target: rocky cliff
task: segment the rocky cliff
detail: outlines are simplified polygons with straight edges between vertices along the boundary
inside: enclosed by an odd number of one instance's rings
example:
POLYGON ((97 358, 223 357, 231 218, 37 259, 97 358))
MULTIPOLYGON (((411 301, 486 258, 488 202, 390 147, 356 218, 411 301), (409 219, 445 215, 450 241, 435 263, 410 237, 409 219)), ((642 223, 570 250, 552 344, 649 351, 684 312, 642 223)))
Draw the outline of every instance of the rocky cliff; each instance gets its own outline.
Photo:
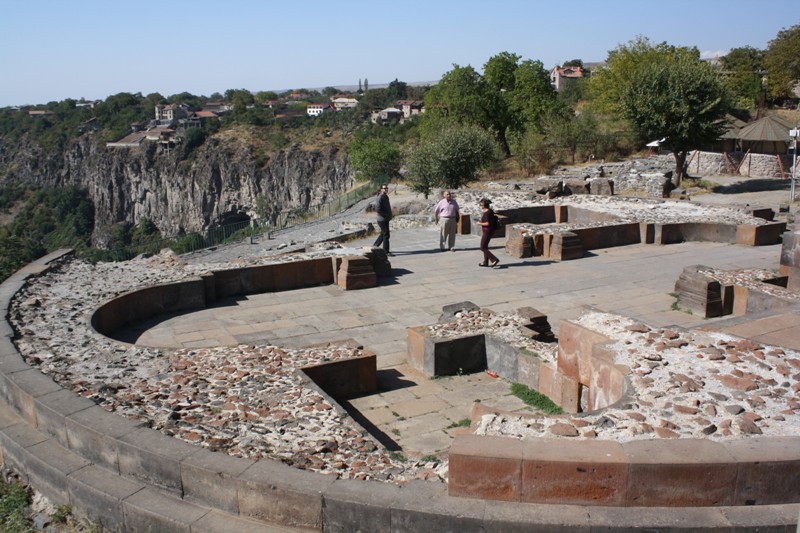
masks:
POLYGON ((87 190, 95 206, 95 245, 104 245, 109 225, 120 222, 136 223, 143 218, 149 218, 165 236, 176 236, 182 232, 203 231, 210 227, 255 217, 256 198, 263 195, 272 210, 303 208, 328 201, 353 185, 354 180, 347 155, 336 144, 317 149, 302 148, 297 145, 273 152, 251 131, 227 131, 210 138, 186 160, 180 148, 168 151, 146 142, 139 148, 109 148, 88 134, 75 139, 62 151, 46 152, 37 145, 23 140, 11 146, 0 140, 0 183, 16 182, 45 187, 77 185, 87 190))

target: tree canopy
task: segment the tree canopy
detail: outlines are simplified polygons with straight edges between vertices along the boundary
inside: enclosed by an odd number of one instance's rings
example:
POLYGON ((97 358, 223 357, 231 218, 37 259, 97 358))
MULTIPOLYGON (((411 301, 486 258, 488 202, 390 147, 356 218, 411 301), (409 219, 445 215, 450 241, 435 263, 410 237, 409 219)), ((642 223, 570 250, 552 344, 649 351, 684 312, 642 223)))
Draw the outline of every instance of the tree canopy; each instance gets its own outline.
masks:
POLYGON ((427 197, 434 187, 457 189, 479 178, 480 172, 495 161, 497 157, 497 146, 491 135, 485 130, 475 125, 466 125, 454 123, 445 126, 420 145, 412 154, 409 163, 410 184, 413 190, 422 193, 427 197))
POLYGON ((749 46, 732 49, 724 56, 720 60, 724 76, 723 80, 729 88, 737 106, 745 109, 755 107, 760 104, 763 91, 762 84, 762 78, 764 67, 764 52, 749 46))
POLYGON ((510 148, 507 138, 508 131, 522 131, 528 127, 541 128, 541 119, 551 106, 557 105, 556 93, 549 81, 549 75, 540 62, 528 60, 520 62, 520 56, 505 51, 490 58, 484 66, 484 73, 480 74, 471 66, 462 67, 457 65, 442 77, 441 81, 425 95, 426 120, 433 124, 433 130, 437 127, 436 122, 443 119, 463 124, 473 124, 492 132, 505 156, 510 156, 510 148))
POLYGON ((627 91, 637 72, 649 64, 668 64, 685 57, 699 60, 699 52, 696 48, 676 47, 665 42, 653 45, 647 37, 639 36, 609 52, 604 66, 595 69, 589 85, 594 108, 601 112, 620 113, 623 94, 627 91))
POLYGON ((402 163, 401 153, 397 144, 376 138, 365 138, 354 141, 350 147, 350 155, 351 163, 356 172, 356 178, 360 180, 367 180, 379 177, 393 178, 399 175, 399 170, 402 163))
POLYGON ((771 96, 776 99, 788 97, 792 94, 793 85, 800 79, 800 23, 787 29, 781 30, 776 37, 769 44, 764 56, 764 61, 767 71, 767 88, 771 96))
POLYGON ((728 92, 721 81, 718 71, 706 62, 679 53, 677 57, 670 61, 642 64, 631 73, 631 78, 621 95, 620 104, 624 115, 642 139, 653 139, 666 138, 666 144, 670 146, 676 161, 675 179, 678 184, 683 175, 683 169, 687 151, 719 138, 725 127, 723 120, 729 109, 728 92))

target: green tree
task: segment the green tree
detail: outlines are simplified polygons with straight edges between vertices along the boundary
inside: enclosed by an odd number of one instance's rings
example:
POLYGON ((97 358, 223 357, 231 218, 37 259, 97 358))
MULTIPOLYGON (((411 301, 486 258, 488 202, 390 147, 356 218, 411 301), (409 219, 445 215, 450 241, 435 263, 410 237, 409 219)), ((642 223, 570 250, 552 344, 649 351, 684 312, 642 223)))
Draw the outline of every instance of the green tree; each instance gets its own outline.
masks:
POLYGON ((542 132, 545 119, 550 116, 566 113, 564 106, 559 104, 557 93, 550 83, 549 73, 540 61, 526 60, 521 63, 514 73, 515 79, 514 89, 511 94, 513 112, 521 116, 524 121, 525 129, 531 129, 542 132))
POLYGON ((490 58, 485 64, 483 76, 484 84, 484 103, 487 121, 484 125, 494 131, 501 150, 507 158, 511 153, 507 137, 508 129, 517 130, 521 128, 521 117, 514 109, 512 102, 515 94, 516 80, 516 73, 518 69, 520 56, 506 52, 502 52, 490 58))
POLYGON ((764 56, 764 65, 767 71, 767 89, 772 99, 783 99, 791 96, 793 87, 800 78, 800 23, 787 29, 780 30, 775 39, 770 41, 764 56))
POLYGON ((622 112, 642 139, 652 139, 665 138, 673 153, 676 164, 674 183, 678 186, 683 176, 687 151, 719 138, 725 127, 723 119, 730 108, 728 93, 717 70, 709 64, 698 59, 683 56, 673 60, 642 65, 632 72, 632 77, 621 96, 622 112))
POLYGON ((350 155, 351 163, 356 172, 356 178, 360 180, 367 180, 379 177, 387 177, 391 179, 398 176, 402 161, 401 151, 396 144, 377 138, 356 139, 350 146, 350 155))
POLYGON ((386 93, 387 97, 390 101, 394 101, 408 98, 408 87, 407 83, 399 81, 397 78, 388 84, 386 93))
POLYGON ((721 57, 720 61, 724 76, 723 80, 729 88, 737 106, 745 109, 754 108, 763 103, 761 99, 763 94, 762 79, 764 68, 764 52, 749 46, 731 49, 727 55, 721 57))
POLYGON ((422 142, 412 154, 409 164, 409 171, 412 189, 423 194, 427 197, 433 187, 441 187, 457 189, 479 178, 481 171, 497 160, 497 146, 491 134, 477 126, 452 124, 446 126, 422 142))
POLYGON ((676 47, 663 42, 655 45, 651 44, 648 38, 639 36, 609 52, 604 66, 598 67, 594 72, 589 85, 593 106, 598 112, 618 113, 622 111, 621 107, 622 97, 634 79, 638 70, 650 64, 661 64, 674 62, 683 57, 699 59, 699 52, 696 48, 676 47))
POLYGON ((262 105, 266 105, 270 101, 274 101, 278 99, 278 95, 273 91, 258 91, 254 96, 254 100, 257 104, 262 105))
POLYGON ((555 148, 560 148, 566 151, 570 158, 572 164, 576 164, 576 155, 580 147, 592 147, 594 143, 599 126, 594 114, 590 109, 575 115, 555 115, 545 124, 545 130, 547 137, 555 148))
POLYGON ((427 130, 434 130, 439 127, 437 123, 444 120, 477 125, 493 133, 504 156, 508 157, 511 153, 508 138, 509 131, 520 132, 527 128, 541 129, 543 117, 558 106, 557 96, 549 81, 549 75, 539 61, 526 60, 521 62, 519 55, 503 52, 490 58, 484 66, 484 74, 480 75, 471 66, 461 67, 457 65, 442 77, 441 81, 425 95, 427 130))
POLYGON ((464 124, 485 125, 488 121, 486 115, 486 106, 483 100, 485 92, 481 76, 472 66, 462 67, 458 65, 454 65, 452 70, 444 74, 438 84, 431 89, 425 96, 426 121, 431 122, 433 130, 439 127, 439 122, 443 120, 464 124))

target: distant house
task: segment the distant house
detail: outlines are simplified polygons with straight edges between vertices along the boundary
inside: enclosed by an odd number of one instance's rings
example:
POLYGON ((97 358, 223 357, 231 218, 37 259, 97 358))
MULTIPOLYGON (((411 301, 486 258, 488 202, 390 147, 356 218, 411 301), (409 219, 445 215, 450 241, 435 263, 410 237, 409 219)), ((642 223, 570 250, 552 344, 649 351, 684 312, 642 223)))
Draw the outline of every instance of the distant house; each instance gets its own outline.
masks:
POLYGON ((584 68, 579 66, 563 67, 557 66, 551 70, 550 75, 551 85, 559 92, 569 83, 579 80, 584 77, 584 68))
POLYGON ((54 112, 46 110, 29 110, 28 112, 29 116, 47 116, 52 115, 55 113, 54 112))
POLYGON ((358 106, 358 100, 353 98, 343 97, 332 97, 332 103, 336 111, 341 111, 339 110, 354 108, 358 106))
POLYGON ((399 122, 403 117, 403 112, 395 107, 392 107, 372 112, 371 117, 371 123, 385 123, 395 121, 399 122))
POLYGON ((233 105, 226 102, 208 102, 203 106, 203 110, 213 112, 217 114, 228 112, 233 110, 233 105))
POLYGON ((160 104, 155 106, 155 119, 160 123, 170 123, 182 119, 188 118, 190 114, 188 107, 182 104, 172 104, 164 105, 160 104))
POLYGON ((404 120, 410 118, 413 116, 418 115, 424 112, 423 101, 419 100, 397 100, 394 105, 398 109, 402 112, 404 120))
POLYGON ((307 107, 307 115, 316 117, 327 111, 333 110, 333 105, 322 103, 316 103, 314 104, 309 104, 307 107))
POLYGON ((75 105, 76 108, 88 108, 92 109, 102 101, 99 100, 95 100, 97 101, 85 102, 87 101, 77 102, 75 105))

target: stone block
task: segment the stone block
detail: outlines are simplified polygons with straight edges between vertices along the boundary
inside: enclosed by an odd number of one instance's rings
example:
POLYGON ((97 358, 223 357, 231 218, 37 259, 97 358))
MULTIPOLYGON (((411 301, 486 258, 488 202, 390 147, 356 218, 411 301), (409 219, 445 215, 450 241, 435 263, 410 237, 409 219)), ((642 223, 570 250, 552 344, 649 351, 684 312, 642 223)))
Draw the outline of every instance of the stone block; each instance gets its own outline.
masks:
POLYGON ((37 412, 35 399, 40 396, 61 390, 61 387, 50 378, 34 367, 0 377, 0 386, 4 398, 8 398, 9 403, 13 406, 28 423, 35 427, 37 423, 37 412))
POLYGON ((800 232, 794 231, 786 231, 782 237, 782 244, 780 262, 780 270, 781 274, 788 277, 787 288, 794 291, 800 292, 800 232))
POLYGON ((684 242, 684 238, 682 232, 682 223, 656 223, 654 226, 654 233, 653 242, 656 244, 664 245, 684 242))
POLYGON ((554 223, 559 224, 564 224, 568 222, 569 217, 568 212, 569 214, 568 206, 560 204, 554 204, 554 223))
POLYGON ((754 246, 758 246, 776 244, 780 242, 781 237, 786 230, 786 222, 773 222, 762 225, 741 225, 737 226, 736 235, 736 244, 754 246))
POLYGON ((401 488, 400 496, 392 507, 391 523, 393 532, 440 532, 449 531, 463 533, 484 533, 487 529, 484 519, 486 503, 482 501, 471 499, 451 498, 447 496, 445 487, 440 483, 433 483, 415 480, 410 482, 401 488))
POLYGON ((518 364, 519 354, 518 350, 503 340, 486 333, 484 337, 486 360, 486 368, 497 373, 500 376, 513 382, 519 382, 518 364))
POLYGON ((552 259, 561 261, 568 260, 577 259, 583 256, 584 251, 580 239, 576 233, 567 231, 557 231, 553 236, 549 255, 552 259))
POLYGON ((401 498, 401 487, 390 483, 369 482, 350 480, 336 480, 324 494, 323 523, 323 530, 335 533, 348 533, 354 531, 390 531, 392 508, 396 501, 401 498))
POLYGON ((754 437, 735 440, 725 443, 728 450, 738 465, 734 504, 742 506, 778 504, 788 502, 800 502, 800 440, 796 437, 754 437))
POLYGON ((119 530, 125 523, 122 501, 143 489, 144 485, 121 477, 97 466, 91 465, 72 473, 67 479, 70 496, 70 503, 74 512, 80 517, 89 519, 109 531, 119 530))
POLYGON ((613 196, 614 192, 613 181, 606 178, 591 178, 586 181, 589 187, 589 194, 594 195, 598 195, 613 196))
POLYGON ((593 356, 590 361, 591 367, 587 401, 587 408, 590 412, 609 407, 621 399, 626 389, 625 373, 619 369, 624 368, 614 364, 612 360, 606 360, 593 356))
POLYGON ((697 313, 706 318, 722 316, 723 310, 722 290, 719 282, 709 277, 700 270, 705 268, 701 265, 693 265, 684 268, 675 285, 675 291, 678 295, 677 302, 680 307, 697 313))
POLYGON ((342 262, 338 272, 337 284, 344 290, 355 290, 374 287, 377 285, 377 277, 368 258, 360 256, 350 256, 342 258, 342 262))
POLYGON ((276 523, 292 528, 322 529, 322 520, 323 494, 328 491, 335 478, 297 469, 271 460, 261 460, 238 476, 239 514, 253 519, 276 523))
POLYGON ((581 389, 580 383, 576 380, 558 371, 558 369, 544 362, 539 365, 538 378, 539 378, 537 390, 549 398, 564 411, 568 413, 576 413, 580 411, 581 389))
POLYGON ((92 400, 85 398, 65 389, 59 390, 37 397, 35 401, 37 428, 49 436, 53 437, 64 446, 69 446, 66 427, 66 417, 83 410, 88 409, 96 405, 92 400))
POLYGON ((458 219, 456 233, 462 235, 467 235, 471 234, 471 220, 470 215, 461 213, 458 219))
POLYGON ((617 223, 587 228, 580 228, 571 231, 578 236, 580 245, 583 250, 589 250, 637 244, 641 243, 640 226, 638 223, 617 223))
POLYGON ((118 438, 144 426, 145 422, 130 420, 109 412, 99 406, 95 406, 74 413, 66 417, 66 430, 69 447, 84 457, 99 465, 119 473, 118 446, 118 438))
POLYGON ((424 326, 407 329, 407 356, 410 366, 430 376, 438 376, 481 371, 486 368, 486 357, 485 342, 483 334, 446 338, 432 337, 424 326))
POLYGON ((303 368, 302 371, 323 390, 333 398, 347 397, 375 392, 377 389, 376 358, 375 354, 369 354, 357 358, 337 360, 303 368))
POLYGON ((186 442, 173 438, 162 433, 148 428, 142 428, 127 433, 119 437, 118 444, 119 472, 123 475, 149 485, 153 485, 180 496, 183 492, 181 476, 181 461, 198 451, 198 448, 186 442))
POLYGON ((193 524, 207 513, 208 509, 174 498, 167 497, 162 493, 153 489, 146 488, 123 500, 124 530, 128 531, 184 533, 191 533, 193 524))
POLYGON ((734 458, 723 444, 701 439, 656 439, 630 441, 621 444, 630 462, 627 505, 641 507, 706 507, 732 505, 737 474, 737 468, 734 458))
POLYGON ((238 484, 237 477, 256 463, 253 460, 230 456, 224 453, 213 452, 200 447, 197 452, 185 458, 181 463, 181 479, 185 498, 199 503, 203 505, 209 505, 229 513, 238 514, 238 484))
POLYGON ((540 379, 539 370, 543 362, 538 356, 520 352, 518 356, 517 364, 518 368, 517 377, 517 382, 525 385, 530 388, 538 390, 540 379))
POLYGON ((566 320, 560 322, 557 367, 559 371, 568 377, 584 385, 590 385, 591 359, 595 344, 603 344, 611 341, 608 337, 570 321, 566 320))
POLYGON ((89 465, 89 461, 68 450, 51 439, 42 442, 27 448, 26 469, 31 484, 47 496, 53 505, 69 504, 70 498, 67 478, 71 474, 89 465))
POLYGON ((466 435, 458 435, 454 440, 449 452, 449 470, 448 491, 451 496, 507 501, 520 501, 522 475, 523 441, 501 437, 466 435))
POLYGON ((556 447, 547 439, 529 439, 524 441, 523 450, 521 493, 520 501, 534 503, 588 505, 624 505, 626 497, 628 480, 628 468, 627 457, 619 443, 606 441, 589 441, 561 442, 556 447))
POLYGON ((794 299, 788 293, 786 298, 782 298, 778 295, 758 289, 754 287, 747 287, 735 285, 733 290, 734 294, 733 314, 736 316, 743 316, 749 313, 759 313, 769 311, 778 311, 793 307, 796 303, 794 299))
POLYGON ((640 223, 640 239, 641 243, 648 244, 653 244, 655 240, 655 225, 652 223, 640 223))
POLYGON ((513 257, 521 258, 533 256, 533 242, 531 236, 524 230, 518 227, 511 226, 506 229, 507 240, 505 246, 506 252, 513 257))

